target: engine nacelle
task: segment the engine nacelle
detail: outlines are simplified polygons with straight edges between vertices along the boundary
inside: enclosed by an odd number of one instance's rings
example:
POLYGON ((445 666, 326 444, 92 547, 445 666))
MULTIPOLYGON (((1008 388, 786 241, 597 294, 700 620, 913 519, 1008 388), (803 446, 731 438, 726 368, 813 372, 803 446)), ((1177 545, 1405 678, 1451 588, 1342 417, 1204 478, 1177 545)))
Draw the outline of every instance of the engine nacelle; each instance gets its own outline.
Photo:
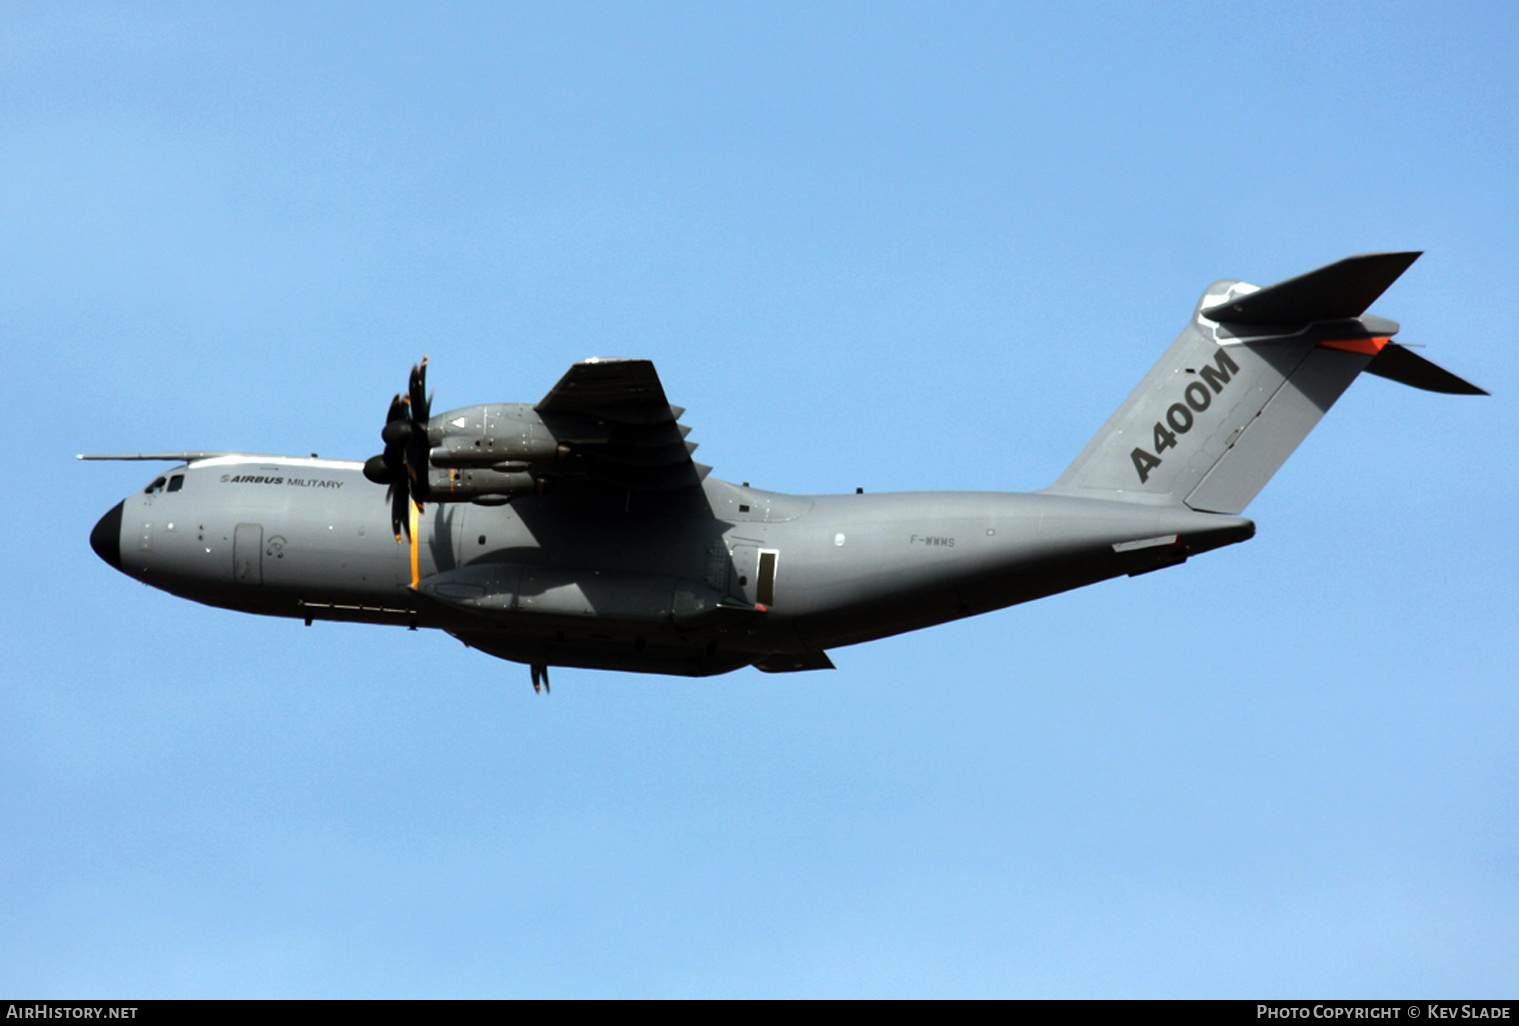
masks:
POLYGON ((487 498, 509 498, 515 495, 533 493, 541 490, 540 481, 527 471, 504 472, 492 469, 468 468, 434 468, 429 471, 428 480, 430 501, 442 502, 471 501, 487 498))
MULTIPOLYGON (((569 444, 562 443, 533 407, 525 404, 488 404, 459 409, 430 418, 426 423, 427 477, 410 491, 419 502, 505 502, 517 495, 544 491, 548 481, 536 471, 565 458, 570 452, 569 444)), ((382 435, 388 446, 410 446, 412 423, 399 418, 388 423, 382 435)), ((364 466, 365 477, 378 484, 393 485, 394 469, 386 466, 384 454, 371 458, 364 466)))
POLYGON ((525 404, 487 404, 453 411, 432 418, 428 426, 431 465, 440 468, 501 468, 526 470, 529 464, 561 460, 568 452, 546 425, 533 407, 525 404))

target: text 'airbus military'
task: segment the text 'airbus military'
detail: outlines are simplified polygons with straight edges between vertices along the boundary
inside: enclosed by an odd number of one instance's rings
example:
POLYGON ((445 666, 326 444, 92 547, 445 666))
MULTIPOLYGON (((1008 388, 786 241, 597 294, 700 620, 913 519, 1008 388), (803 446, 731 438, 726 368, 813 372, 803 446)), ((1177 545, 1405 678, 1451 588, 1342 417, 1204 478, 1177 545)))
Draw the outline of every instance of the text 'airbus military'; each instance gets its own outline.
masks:
POLYGON ((1359 255, 1267 288, 1223 280, 1208 288, 1179 338, 1053 485, 1036 493, 925 493, 794 496, 737 486, 709 477, 648 360, 592 359, 575 364, 538 404, 488 404, 431 415, 424 360, 388 411, 381 453, 366 462, 204 452, 81 458, 173 460, 181 464, 109 510, 91 533, 91 546, 108 564, 147 584, 212 606, 306 620, 344 620, 441 629, 482 652, 531 665, 534 688, 547 684, 550 665, 703 676, 751 665, 769 673, 831 668, 829 650, 990 611, 1125 574, 1134 575, 1182 563, 1190 556, 1252 537, 1255 525, 1239 515, 1345 389, 1363 371, 1438 393, 1487 394, 1390 340, 1399 325, 1364 311, 1420 254, 1411 252, 1359 255))

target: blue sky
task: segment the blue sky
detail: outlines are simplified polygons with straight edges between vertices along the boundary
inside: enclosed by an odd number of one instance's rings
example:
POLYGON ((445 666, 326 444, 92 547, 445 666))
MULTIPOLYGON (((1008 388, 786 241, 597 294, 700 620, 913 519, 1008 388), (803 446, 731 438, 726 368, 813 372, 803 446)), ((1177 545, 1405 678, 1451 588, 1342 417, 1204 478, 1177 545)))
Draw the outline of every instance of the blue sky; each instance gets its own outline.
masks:
POLYGON ((9 3, 0 8, 0 335, 13 389, 0 723, 0 991, 46 996, 862 996, 1513 996, 1519 987, 1519 696, 1512 414, 1519 255, 1519 18, 1508 4, 822 4, 414 5, 9 3), (1203 287, 1224 276, 1268 284, 1360 251, 1427 251, 1373 309, 1492 399, 1438 397, 1370 378, 1357 383, 1250 508, 1257 539, 1172 569, 833 654, 834 673, 691 680, 558 670, 551 700, 533 696, 525 668, 472 653, 442 634, 256 619, 178 601, 110 571, 87 547, 94 520, 154 473, 148 465, 75 463, 76 452, 226 449, 365 458, 409 365, 427 352, 439 405, 537 400, 576 358, 651 357, 718 476, 788 492, 1040 488, 1052 482, 1180 330, 1203 287))

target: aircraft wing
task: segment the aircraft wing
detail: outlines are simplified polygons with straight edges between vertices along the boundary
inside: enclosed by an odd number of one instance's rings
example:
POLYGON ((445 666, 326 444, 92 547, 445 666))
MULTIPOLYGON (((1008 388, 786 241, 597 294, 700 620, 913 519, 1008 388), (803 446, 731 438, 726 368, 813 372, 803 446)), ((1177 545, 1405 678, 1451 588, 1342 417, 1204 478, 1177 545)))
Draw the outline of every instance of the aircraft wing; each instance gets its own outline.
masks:
POLYGON ((684 440, 691 429, 677 422, 684 410, 669 404, 652 361, 633 359, 589 359, 574 364, 535 408, 559 440, 569 445, 570 456, 547 472, 552 476, 575 477, 642 491, 667 491, 697 486, 712 469, 690 458, 697 445, 684 440))

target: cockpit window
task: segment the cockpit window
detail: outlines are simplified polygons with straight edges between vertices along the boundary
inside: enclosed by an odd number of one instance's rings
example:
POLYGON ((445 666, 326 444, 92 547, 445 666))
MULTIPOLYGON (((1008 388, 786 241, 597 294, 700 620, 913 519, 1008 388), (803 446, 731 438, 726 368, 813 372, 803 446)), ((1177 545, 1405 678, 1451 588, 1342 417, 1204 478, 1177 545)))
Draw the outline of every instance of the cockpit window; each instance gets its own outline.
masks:
POLYGON ((156 494, 163 491, 166 481, 164 477, 160 476, 153 481, 144 491, 145 494, 156 494))
POLYGON ((182 488, 184 481, 184 474, 175 474, 168 479, 167 492, 177 492, 182 488))

